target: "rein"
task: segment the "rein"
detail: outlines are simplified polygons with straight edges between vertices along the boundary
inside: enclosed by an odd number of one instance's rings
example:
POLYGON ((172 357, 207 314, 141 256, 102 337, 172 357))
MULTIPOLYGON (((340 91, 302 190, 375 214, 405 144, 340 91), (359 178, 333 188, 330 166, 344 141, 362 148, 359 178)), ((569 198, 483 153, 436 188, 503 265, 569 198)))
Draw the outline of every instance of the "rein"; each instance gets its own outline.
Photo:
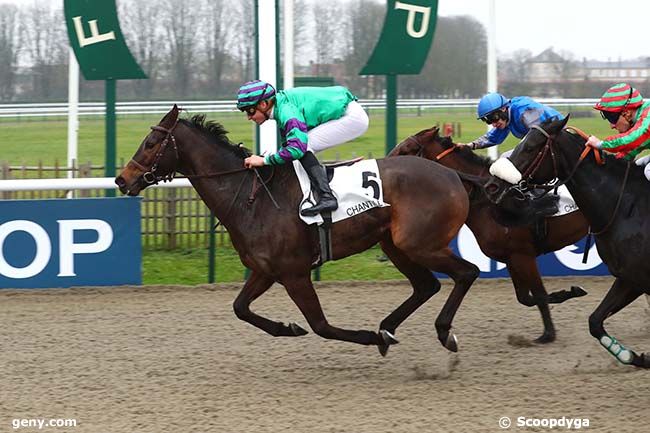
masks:
MULTIPOLYGON (((179 158, 178 147, 173 132, 178 124, 178 118, 170 129, 165 128, 159 125, 151 126, 151 130, 163 132, 166 134, 158 150, 150 167, 146 167, 132 158, 130 162, 143 172, 142 178, 148 185, 157 184, 161 181, 165 182, 173 180, 175 176, 177 168, 176 168, 179 158), (175 168, 165 175, 156 175, 159 163, 171 141, 175 154, 175 168)), ((272 170, 268 180, 263 180, 257 168, 253 168, 254 173, 252 189, 248 199, 249 205, 253 202, 261 185, 265 189, 276 209, 281 209, 273 196, 267 185, 271 180, 276 170, 272 170)), ((211 178, 244 172, 250 169, 243 167, 241 168, 204 174, 189 175, 185 175, 186 178, 191 179, 211 178)), ((228 215, 236 200, 246 178, 245 176, 242 180, 226 214, 228 215)))

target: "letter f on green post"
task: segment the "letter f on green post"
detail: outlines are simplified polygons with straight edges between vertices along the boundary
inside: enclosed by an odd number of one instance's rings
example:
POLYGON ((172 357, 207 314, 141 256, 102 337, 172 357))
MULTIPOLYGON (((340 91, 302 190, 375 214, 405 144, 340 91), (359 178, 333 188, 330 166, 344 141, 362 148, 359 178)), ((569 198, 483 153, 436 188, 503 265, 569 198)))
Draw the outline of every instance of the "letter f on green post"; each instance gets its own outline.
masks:
MULTIPOLYGON (((115 0, 64 0, 64 10, 70 45, 73 49, 83 75, 86 80, 105 80, 106 94, 106 138, 105 177, 114 177, 116 170, 116 118, 115 114, 116 96, 116 80, 123 79, 142 79, 147 77, 139 66, 130 52, 120 29, 115 0)), ((106 190, 106 196, 115 196, 115 190, 106 190)))

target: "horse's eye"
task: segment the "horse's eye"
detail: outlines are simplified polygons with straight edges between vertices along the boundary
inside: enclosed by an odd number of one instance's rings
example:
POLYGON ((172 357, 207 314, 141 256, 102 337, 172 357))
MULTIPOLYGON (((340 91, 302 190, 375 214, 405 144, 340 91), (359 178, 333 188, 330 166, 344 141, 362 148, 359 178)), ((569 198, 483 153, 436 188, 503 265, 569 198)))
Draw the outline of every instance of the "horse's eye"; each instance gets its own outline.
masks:
POLYGON ((155 146, 156 142, 152 140, 148 140, 145 144, 145 148, 150 149, 155 146))

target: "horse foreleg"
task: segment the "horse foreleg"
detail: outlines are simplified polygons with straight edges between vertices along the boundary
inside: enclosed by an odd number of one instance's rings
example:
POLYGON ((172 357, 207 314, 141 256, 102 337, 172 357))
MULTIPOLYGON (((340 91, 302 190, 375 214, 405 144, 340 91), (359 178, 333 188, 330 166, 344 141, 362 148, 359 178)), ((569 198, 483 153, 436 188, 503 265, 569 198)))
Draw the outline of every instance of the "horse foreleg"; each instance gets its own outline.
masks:
MULTIPOLYGON (((387 331, 394 336, 397 328, 416 310, 440 290, 441 284, 431 271, 409 259, 405 254, 395 247, 394 243, 389 239, 381 241, 381 248, 400 272, 408 278, 413 288, 412 294, 380 323, 379 329, 387 331)), ((381 355, 385 356, 390 345, 386 344, 377 346, 381 355)))
POLYGON ((282 336, 301 336, 307 334, 308 332, 295 323, 285 324, 267 319, 254 313, 250 309, 250 304, 256 299, 270 288, 274 282, 273 279, 258 272, 252 271, 244 286, 239 294, 234 301, 233 308, 236 315, 239 319, 243 320, 275 337, 282 336))
POLYGON ((289 277, 282 280, 288 294, 301 311, 312 329, 315 333, 324 338, 351 342, 364 345, 394 344, 398 341, 391 340, 389 336, 384 337, 380 334, 375 332, 363 330, 348 330, 331 326, 326 319, 318 298, 311 281, 308 275, 303 277, 289 277))
POLYGON ((507 265, 513 284, 518 301, 523 305, 530 307, 536 305, 540 312, 543 321, 544 333, 534 341, 539 343, 548 343, 554 341, 556 337, 556 332, 552 320, 547 300, 548 296, 544 286, 534 257, 522 255, 513 255, 507 265), (529 290, 532 295, 529 295, 529 290))
POLYGON ((632 288, 617 278, 612 286, 604 298, 593 313, 589 316, 589 327, 591 335, 595 337, 605 349, 618 359, 621 363, 634 365, 638 367, 650 368, 650 356, 644 354, 638 355, 633 350, 626 348, 612 336, 608 335, 604 327, 604 320, 613 315, 628 305, 640 296, 641 292, 632 288))
POLYGON ((433 271, 444 273, 448 275, 454 282, 454 286, 450 294, 436 320, 435 325, 439 340, 447 349, 456 353, 458 349, 456 336, 450 332, 453 319, 464 297, 472 284, 479 275, 479 268, 473 264, 455 255, 447 248, 434 253, 428 259, 426 265, 433 271))

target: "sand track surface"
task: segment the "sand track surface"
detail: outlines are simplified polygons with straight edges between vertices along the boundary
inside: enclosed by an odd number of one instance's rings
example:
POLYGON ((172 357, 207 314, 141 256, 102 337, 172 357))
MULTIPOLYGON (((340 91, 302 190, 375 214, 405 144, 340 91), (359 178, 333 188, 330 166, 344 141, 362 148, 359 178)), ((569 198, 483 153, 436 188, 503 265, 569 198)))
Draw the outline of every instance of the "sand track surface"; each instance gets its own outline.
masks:
MULTIPOLYGON (((0 431, 98 433, 173 432, 342 432, 359 433, 408 432, 500 432, 499 418, 510 417, 510 431, 552 431, 542 427, 518 427, 518 418, 558 418, 589 420, 589 431, 626 433, 650 430, 650 371, 620 365, 588 334, 588 317, 611 284, 612 278, 546 278, 549 292, 580 283, 590 295, 554 306, 551 312, 558 332, 557 342, 543 346, 529 343, 543 332, 539 310, 518 305, 509 279, 478 280, 469 292, 454 321, 454 330, 459 340, 459 353, 451 354, 438 343, 433 323, 450 290, 449 283, 397 330, 398 345, 391 348, 386 359, 380 356, 376 348, 325 340, 312 333, 298 338, 274 338, 236 318, 231 307, 239 286, 81 288, 40 290, 0 290, 0 431), (76 419, 75 428, 13 429, 12 419, 76 419)), ((352 329, 376 329, 380 321, 411 293, 404 282, 322 283, 316 287, 327 316, 332 324, 352 329)), ((644 296, 605 323, 610 334, 638 352, 650 352, 650 313, 644 296)), ((295 321, 308 330, 308 325, 281 286, 275 286, 253 304, 253 310, 275 320, 295 321)))

